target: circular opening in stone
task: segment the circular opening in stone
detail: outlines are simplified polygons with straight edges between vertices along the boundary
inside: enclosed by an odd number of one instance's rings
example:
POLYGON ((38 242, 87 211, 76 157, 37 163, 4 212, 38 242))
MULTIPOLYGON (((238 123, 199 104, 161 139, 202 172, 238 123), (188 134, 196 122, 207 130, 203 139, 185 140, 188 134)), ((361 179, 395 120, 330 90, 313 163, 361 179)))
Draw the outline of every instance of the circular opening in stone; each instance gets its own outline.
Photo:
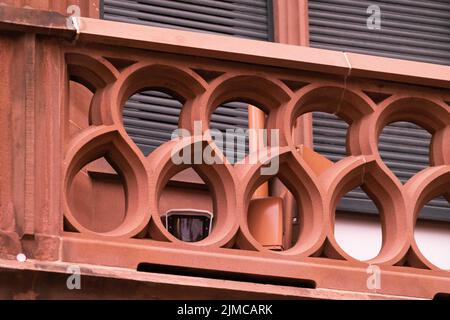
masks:
POLYGON ((80 83, 75 81, 69 81, 69 124, 68 122, 69 130, 69 137, 70 139, 77 135, 83 130, 89 127, 89 116, 91 104, 94 95, 87 87, 80 83))
POLYGON ((163 225, 173 236, 182 241, 187 242, 198 242, 207 238, 212 232, 215 226, 217 218, 215 215, 214 204, 214 198, 207 183, 190 167, 180 172, 171 178, 162 191, 159 201, 159 206, 160 218, 163 225))
POLYGON ((382 228, 379 209, 374 202, 360 186, 346 194, 339 202, 336 208, 335 215, 334 235, 337 242, 342 249, 349 255, 358 260, 363 261, 369 260, 376 257, 380 253, 382 245, 382 228))
POLYGON ((213 140, 231 164, 234 164, 243 160, 249 153, 258 150, 267 146, 267 135, 265 132, 267 115, 258 107, 241 100, 235 100, 223 104, 214 110, 210 119, 210 132, 213 140))
POLYGON ((171 140, 173 132, 178 128, 179 118, 184 102, 171 93, 160 89, 152 89, 150 90, 143 90, 136 93, 129 98, 123 109, 123 121, 125 129, 130 137, 140 149, 145 156, 147 156, 164 143, 171 140))
POLYGON ((297 244, 299 237, 301 216, 299 215, 300 209, 297 204, 297 201, 294 195, 279 177, 273 177, 267 182, 260 184, 251 198, 247 212, 247 222, 249 230, 255 240, 268 250, 280 252, 288 250, 297 244))
POLYGON ((312 121, 313 137, 313 150, 333 162, 338 162, 347 156, 347 151, 346 142, 349 126, 349 124, 338 116, 324 112, 311 112, 298 117, 294 124, 293 133, 293 140, 296 145, 301 144, 302 138, 302 129, 304 126, 304 121, 312 121))
POLYGON ((417 125, 411 122, 394 122, 384 128, 379 138, 378 148, 381 158, 386 165, 398 178, 402 183, 406 183, 410 178, 420 171, 430 166, 430 160, 429 158, 432 135, 428 131, 417 125))
MULTIPOLYGON (((126 193, 125 182, 123 178, 104 157, 102 157, 84 166, 75 176, 69 187, 68 194, 68 202, 75 219, 85 228, 94 232, 101 233, 105 233, 116 229, 122 224, 125 218, 127 209, 127 197, 126 193)), ((65 225, 65 231, 75 231, 66 220, 65 225)))
POLYGON ((422 254, 433 264, 439 268, 446 270, 450 270, 450 203, 445 197, 441 196, 432 200, 420 211, 418 219, 416 223, 414 236, 418 247, 422 254))

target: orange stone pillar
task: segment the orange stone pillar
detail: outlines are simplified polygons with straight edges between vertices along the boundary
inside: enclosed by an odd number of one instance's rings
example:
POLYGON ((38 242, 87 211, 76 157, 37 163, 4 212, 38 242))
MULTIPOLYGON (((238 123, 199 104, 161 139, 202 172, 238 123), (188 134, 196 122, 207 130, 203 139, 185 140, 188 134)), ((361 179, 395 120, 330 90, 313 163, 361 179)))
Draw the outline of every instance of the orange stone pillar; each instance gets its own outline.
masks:
MULTIPOLYGON (((275 41, 280 43, 303 46, 309 46, 309 30, 308 7, 308 0, 278 0, 273 2, 274 7, 273 9, 274 15, 275 41)), ((295 125, 294 135, 293 139, 296 144, 302 144, 308 147, 312 148, 313 144, 312 129, 312 118, 311 114, 300 116, 295 125)))
MULTIPOLYGON (((273 2, 275 42, 294 45, 305 46, 309 46, 309 30, 308 7, 308 0, 278 0, 273 2)), ((283 200, 284 248, 290 248, 292 240, 297 236, 297 227, 293 226, 293 219, 298 216, 298 207, 294 197, 290 191, 283 185, 279 179, 275 178, 272 183, 270 193, 274 196, 280 196, 283 200)), ((301 116, 297 119, 293 133, 293 140, 296 145, 302 145, 313 148, 312 122, 312 118, 311 114, 301 116)))
MULTIPOLYGON (((249 138, 249 149, 251 153, 256 152, 265 146, 262 145, 264 141, 260 141, 260 130, 265 128, 265 113, 261 110, 254 106, 250 105, 248 106, 249 128, 253 131, 250 131, 249 138)), ((269 187, 268 182, 265 182, 256 190, 253 196, 254 198, 258 198, 265 197, 269 196, 269 187)))

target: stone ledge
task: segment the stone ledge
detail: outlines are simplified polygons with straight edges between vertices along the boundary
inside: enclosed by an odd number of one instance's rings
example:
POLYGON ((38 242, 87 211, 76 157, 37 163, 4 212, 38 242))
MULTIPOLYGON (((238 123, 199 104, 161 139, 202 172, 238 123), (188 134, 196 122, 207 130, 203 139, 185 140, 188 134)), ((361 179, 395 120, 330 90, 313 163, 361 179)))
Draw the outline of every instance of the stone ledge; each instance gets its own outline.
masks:
POLYGON ((0 4, 0 30, 35 33, 51 36, 58 36, 70 39, 74 39, 76 35, 76 30, 69 25, 67 17, 59 13, 25 8, 19 8, 7 6, 0 4))
POLYGON ((66 283, 69 274, 66 269, 74 264, 59 262, 43 262, 31 260, 22 263, 10 260, 0 260, 0 279, 3 288, 0 294, 0 299, 172 299, 261 299, 317 299, 340 300, 373 300, 412 299, 405 297, 340 291, 334 290, 297 288, 292 287, 258 284, 234 281, 139 272, 129 269, 106 267, 79 264, 81 272, 81 290, 67 290, 66 283))
POLYGON ((336 51, 237 38, 225 36, 124 23, 83 17, 78 19, 79 33, 67 22, 67 17, 56 12, 52 12, 11 7, 0 5, 0 30, 26 32, 63 37, 71 39, 78 37, 79 41, 151 50, 227 60, 324 73, 344 77, 356 77, 385 80, 446 88, 450 88, 450 66, 441 65, 336 51))

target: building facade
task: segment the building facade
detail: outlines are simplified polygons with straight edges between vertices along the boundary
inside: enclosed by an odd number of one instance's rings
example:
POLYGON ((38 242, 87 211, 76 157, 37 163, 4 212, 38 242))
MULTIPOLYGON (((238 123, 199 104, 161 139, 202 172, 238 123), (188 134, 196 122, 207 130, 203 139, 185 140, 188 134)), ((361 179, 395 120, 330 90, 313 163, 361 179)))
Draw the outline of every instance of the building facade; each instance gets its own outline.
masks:
POLYGON ((450 208, 450 4, 439 1, 405 3, 401 1, 299 0, 171 1, 78 1, 0 1, 1 71, 4 77, 0 93, 4 144, 1 153, 1 276, 6 282, 3 298, 222 298, 286 298, 343 299, 426 298, 447 297, 450 291, 449 267, 450 208), (67 279, 73 272, 80 273, 85 290, 67 289, 67 279), (183 129, 182 138, 172 139, 175 129, 183 129), (220 161, 204 162, 205 154, 220 161))

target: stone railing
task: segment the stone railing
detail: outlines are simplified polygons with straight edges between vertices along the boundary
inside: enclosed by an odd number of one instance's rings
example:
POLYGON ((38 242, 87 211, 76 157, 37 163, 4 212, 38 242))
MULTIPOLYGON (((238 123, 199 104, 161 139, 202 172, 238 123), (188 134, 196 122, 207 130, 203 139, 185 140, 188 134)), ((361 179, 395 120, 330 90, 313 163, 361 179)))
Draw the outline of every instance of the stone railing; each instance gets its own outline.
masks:
MULTIPOLYGON (((130 268, 135 269, 141 264, 192 269, 199 273, 244 275, 250 278, 310 287, 427 298, 450 293, 450 273, 432 265, 421 253, 414 239, 414 229, 419 211, 431 199, 444 194, 450 201, 450 68, 441 66, 209 35, 80 18, 78 31, 68 27, 65 17, 32 10, 0 8, 0 71, 3 79, 0 88, 2 135, 2 194, 1 253, 9 257, 23 251, 29 258, 130 268), (175 151, 211 148, 216 154, 221 152, 204 133, 208 128, 210 115, 220 104, 237 99, 257 105, 268 115, 267 130, 278 130, 280 147, 276 152, 272 150, 264 161, 232 165, 228 163, 175 165, 171 157, 175 151), (201 134, 167 142, 146 158, 127 134, 122 122, 122 108, 127 99, 138 91, 152 88, 169 91, 185 102, 178 127, 194 132, 195 121, 204 123, 201 134), (261 175, 261 168, 276 157, 280 162, 276 176, 290 189, 300 207, 300 233, 295 245, 288 250, 277 252, 266 249, 249 232, 247 213, 254 190, 274 176, 261 175), (159 207, 162 190, 172 176, 191 167, 201 176, 212 192, 215 221, 210 237, 195 243, 182 242, 168 232, 161 221, 159 207), (81 220, 69 194, 78 171, 103 157, 124 180, 125 213, 118 223, 106 231, 91 227, 92 221, 81 220), (367 262, 357 261, 340 248, 334 236, 335 208, 341 197, 361 184, 380 209, 384 243, 378 256, 367 262), (377 148, 379 135, 384 127, 395 121, 412 121, 432 133, 431 165, 403 185, 382 161, 377 148), (314 110, 336 114, 350 124, 347 141, 349 156, 335 165, 322 167, 292 139, 292 127, 298 117, 314 110), (77 114, 78 120, 86 125, 74 130, 69 80, 86 88, 93 96, 86 114, 77 114), (371 270, 380 273, 381 286, 374 289, 368 284, 371 270)), ((81 201, 87 194, 78 194, 75 201, 81 201)))

